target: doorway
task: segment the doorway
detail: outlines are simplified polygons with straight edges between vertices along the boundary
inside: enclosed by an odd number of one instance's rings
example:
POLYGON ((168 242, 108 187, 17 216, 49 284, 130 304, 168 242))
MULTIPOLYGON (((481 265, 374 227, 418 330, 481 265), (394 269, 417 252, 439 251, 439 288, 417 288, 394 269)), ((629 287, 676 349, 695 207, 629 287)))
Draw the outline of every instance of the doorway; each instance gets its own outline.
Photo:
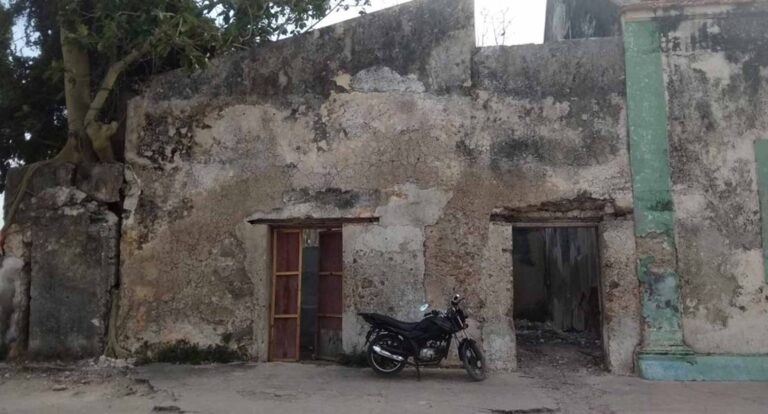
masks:
POLYGON ((270 361, 291 361, 321 359, 336 359, 342 352, 341 336, 343 303, 343 266, 342 233, 339 227, 312 227, 308 228, 274 228, 272 232, 272 262, 273 266, 272 289, 272 302, 270 328, 269 357, 270 361))
POLYGON ((521 367, 556 365, 557 369, 603 369, 604 356, 601 338, 602 314, 600 295, 599 262, 596 226, 575 225, 554 227, 518 226, 513 229, 514 316, 519 363, 521 367))

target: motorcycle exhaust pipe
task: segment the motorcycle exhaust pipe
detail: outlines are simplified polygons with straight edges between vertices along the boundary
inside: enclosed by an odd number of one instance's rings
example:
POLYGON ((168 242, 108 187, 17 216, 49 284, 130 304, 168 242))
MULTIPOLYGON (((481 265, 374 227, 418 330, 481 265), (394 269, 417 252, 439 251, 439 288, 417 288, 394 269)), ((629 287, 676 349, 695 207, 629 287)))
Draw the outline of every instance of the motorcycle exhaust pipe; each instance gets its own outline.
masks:
POLYGON ((383 349, 378 345, 374 345, 372 348, 374 352, 384 357, 394 360, 398 362, 403 362, 405 359, 402 357, 391 353, 383 349))

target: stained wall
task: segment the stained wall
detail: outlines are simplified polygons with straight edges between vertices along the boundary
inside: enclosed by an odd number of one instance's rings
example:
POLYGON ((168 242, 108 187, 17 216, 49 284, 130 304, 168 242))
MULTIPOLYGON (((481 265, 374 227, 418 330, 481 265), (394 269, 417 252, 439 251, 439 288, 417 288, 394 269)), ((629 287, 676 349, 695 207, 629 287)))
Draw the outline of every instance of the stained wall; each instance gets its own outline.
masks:
MULTIPOLYGON (((121 242, 121 292, 117 323, 117 340, 126 352, 134 353, 182 338, 198 344, 222 344, 242 350, 255 359, 265 359, 269 316, 269 222, 281 220, 343 219, 345 289, 344 350, 360 351, 365 327, 355 312, 376 311, 407 319, 418 318, 418 305, 425 301, 442 309, 453 293, 465 294, 472 327, 495 368, 515 367, 514 332, 512 321, 512 221, 524 217, 607 220, 631 224, 632 202, 626 134, 622 42, 616 38, 568 41, 536 46, 475 48, 471 0, 420 0, 219 60, 201 74, 174 72, 157 78, 129 106, 125 200, 121 242)), ((637 281, 630 265, 605 270, 612 279, 612 292, 635 293, 637 281)), ((631 246, 613 236, 625 226, 608 226, 604 238, 624 259, 633 260, 631 246)), ((611 365, 618 372, 631 372, 633 343, 626 343, 611 365)), ((639 320, 637 308, 616 308, 616 321, 639 320)))
POLYGON ((705 14, 689 12, 686 16, 670 14, 658 18, 669 118, 669 157, 675 215, 675 233, 682 304, 684 342, 699 353, 768 353, 768 291, 763 254, 765 235, 761 233, 761 216, 757 167, 766 162, 755 150, 756 142, 768 139, 768 29, 768 9, 762 1, 751 5, 711 6, 705 14))

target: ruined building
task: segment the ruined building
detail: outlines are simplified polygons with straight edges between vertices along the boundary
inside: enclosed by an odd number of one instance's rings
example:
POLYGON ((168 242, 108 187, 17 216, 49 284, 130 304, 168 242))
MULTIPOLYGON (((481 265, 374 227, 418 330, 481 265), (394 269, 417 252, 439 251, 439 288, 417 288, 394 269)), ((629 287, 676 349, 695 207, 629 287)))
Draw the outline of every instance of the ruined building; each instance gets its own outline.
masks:
POLYGON ((141 354, 181 339, 203 346, 221 344, 257 361, 326 357, 361 351, 366 329, 357 311, 379 311, 412 320, 423 301, 442 308, 454 291, 466 295, 473 329, 494 369, 516 369, 515 315, 531 319, 541 316, 563 329, 599 331, 608 370, 656 379, 768 379, 768 9, 763 1, 588 1, 550 1, 549 41, 541 45, 475 47, 472 0, 418 0, 404 5, 217 60, 202 73, 173 72, 156 78, 128 106, 124 166, 65 166, 40 172, 6 243, 8 252, 0 278, 4 296, 0 327, 5 352, 11 357, 86 356, 108 351, 124 356, 141 354))

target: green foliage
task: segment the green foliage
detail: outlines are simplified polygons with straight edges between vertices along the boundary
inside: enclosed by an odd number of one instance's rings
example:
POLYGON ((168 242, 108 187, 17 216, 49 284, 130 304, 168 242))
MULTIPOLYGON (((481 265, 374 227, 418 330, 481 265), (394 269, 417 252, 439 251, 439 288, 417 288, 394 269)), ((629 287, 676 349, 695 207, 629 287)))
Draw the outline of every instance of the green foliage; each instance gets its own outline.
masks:
POLYGON ((181 364, 189 364, 196 365, 208 363, 228 363, 247 359, 246 356, 223 345, 210 345, 203 347, 189 342, 185 340, 179 340, 174 343, 164 345, 144 362, 159 362, 181 364))
POLYGON ((71 34, 66 40, 76 43, 84 50, 88 50, 91 60, 95 62, 93 72, 97 78, 99 73, 104 71, 109 64, 119 60, 132 51, 141 48, 150 42, 151 58, 161 59, 173 53, 182 59, 182 64, 191 68, 201 67, 222 44, 220 29, 213 18, 206 15, 195 0, 101 0, 97 1, 71 0, 60 0, 59 21, 71 34))
POLYGON ((5 173, 17 161, 28 163, 51 157, 64 145, 67 135, 63 77, 65 66, 62 61, 60 33, 63 26, 70 35, 65 39, 87 52, 91 69, 91 97, 98 92, 100 81, 114 64, 135 51, 141 51, 141 57, 122 70, 120 80, 114 86, 105 105, 99 112, 99 121, 122 120, 125 114, 122 104, 126 95, 136 93, 136 85, 154 73, 182 67, 195 70, 205 66, 211 58, 225 53, 305 31, 311 23, 325 16, 330 10, 351 5, 368 4, 368 0, 27 0, 0 0, 0 137, 0 191, 4 191, 5 173), (21 39, 13 39, 13 26, 22 23, 27 37, 22 43, 35 54, 26 57, 17 50, 21 39))
MULTIPOLYGON (((58 32, 41 32, 26 42, 30 47, 52 51, 32 57, 18 53, 15 49, 12 27, 22 17, 20 9, 4 7, 0 2, 0 192, 4 191, 5 177, 8 170, 19 161, 28 162, 49 158, 56 153, 66 140, 66 120, 64 108, 63 85, 62 80, 52 75, 52 68, 61 55, 59 43, 58 32)), ((51 16, 41 12, 36 19, 28 24, 28 32, 39 32, 35 29, 50 24, 51 16)))

